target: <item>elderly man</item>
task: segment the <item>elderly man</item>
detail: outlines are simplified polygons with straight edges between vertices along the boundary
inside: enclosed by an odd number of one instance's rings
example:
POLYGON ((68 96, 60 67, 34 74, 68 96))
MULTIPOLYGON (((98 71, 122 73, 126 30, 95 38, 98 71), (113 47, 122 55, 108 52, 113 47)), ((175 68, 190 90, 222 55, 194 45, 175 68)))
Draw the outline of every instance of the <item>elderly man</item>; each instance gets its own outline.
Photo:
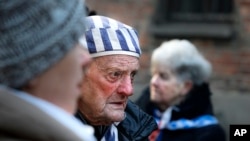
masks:
POLYGON ((0 116, 0 140, 12 140, 57 141, 79 141, 83 140, 88 141, 94 141, 94 131, 92 127, 84 125, 72 115, 76 112, 77 101, 81 92, 81 86, 83 69, 89 62, 91 58, 87 52, 78 42, 83 33, 85 24, 83 18, 84 12, 82 0, 21 0, 14 0, 6 1, 0 0, 0 27, 1 31, 0 36, 0 116))
POLYGON ((82 88, 83 93, 79 102, 79 109, 76 115, 83 123, 92 125, 95 129, 95 135, 97 139, 102 141, 147 140, 148 136, 157 126, 153 118, 140 110, 135 104, 128 100, 128 97, 132 95, 133 91, 133 83, 134 77, 139 68, 139 57, 141 53, 137 33, 133 28, 113 19, 102 16, 91 16, 86 18, 87 28, 85 34, 85 36, 80 40, 83 45, 88 47, 89 52, 94 59, 93 60, 88 67, 85 72, 82 88))

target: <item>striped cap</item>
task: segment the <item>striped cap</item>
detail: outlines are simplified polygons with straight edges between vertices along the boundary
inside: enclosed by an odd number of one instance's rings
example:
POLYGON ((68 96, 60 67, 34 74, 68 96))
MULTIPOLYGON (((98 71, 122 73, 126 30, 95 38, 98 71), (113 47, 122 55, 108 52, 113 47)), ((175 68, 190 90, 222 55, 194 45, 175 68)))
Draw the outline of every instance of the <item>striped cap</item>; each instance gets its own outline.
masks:
POLYGON ((96 16, 90 16, 86 18, 86 29, 85 36, 84 36, 80 39, 80 43, 87 48, 92 57, 97 57, 109 55, 120 54, 128 55, 137 57, 139 58, 141 54, 141 50, 139 44, 138 35, 136 30, 129 26, 113 19, 107 17, 94 15, 96 16))

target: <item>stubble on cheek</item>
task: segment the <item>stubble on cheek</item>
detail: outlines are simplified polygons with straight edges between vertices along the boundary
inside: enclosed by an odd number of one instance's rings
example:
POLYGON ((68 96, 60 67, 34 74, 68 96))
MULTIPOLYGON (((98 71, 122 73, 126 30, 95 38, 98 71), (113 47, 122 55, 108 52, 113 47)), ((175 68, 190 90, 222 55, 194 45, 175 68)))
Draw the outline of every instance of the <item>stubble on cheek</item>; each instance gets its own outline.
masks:
POLYGON ((105 111, 105 115, 111 120, 114 122, 118 122, 123 120, 124 119, 125 111, 126 103, 122 103, 124 104, 119 105, 121 104, 118 105, 114 104, 107 104, 104 111, 105 111))

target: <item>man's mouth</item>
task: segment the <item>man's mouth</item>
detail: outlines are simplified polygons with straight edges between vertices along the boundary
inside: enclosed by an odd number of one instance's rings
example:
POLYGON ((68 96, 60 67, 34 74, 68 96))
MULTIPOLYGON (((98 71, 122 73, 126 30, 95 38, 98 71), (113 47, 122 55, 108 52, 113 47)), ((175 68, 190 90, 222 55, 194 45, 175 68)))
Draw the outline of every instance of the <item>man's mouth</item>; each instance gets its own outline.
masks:
POLYGON ((124 109, 126 104, 126 102, 124 101, 120 101, 118 102, 112 102, 108 103, 115 107, 117 108, 121 108, 124 109))

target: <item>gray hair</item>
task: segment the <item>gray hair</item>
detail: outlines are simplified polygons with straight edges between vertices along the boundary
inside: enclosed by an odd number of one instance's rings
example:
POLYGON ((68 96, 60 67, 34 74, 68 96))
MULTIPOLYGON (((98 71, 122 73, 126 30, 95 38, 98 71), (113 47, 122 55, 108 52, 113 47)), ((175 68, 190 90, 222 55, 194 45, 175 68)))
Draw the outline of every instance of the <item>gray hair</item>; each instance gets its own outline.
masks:
POLYGON ((182 40, 174 39, 172 40, 163 42, 159 47, 154 50, 152 56, 151 61, 151 65, 158 63, 161 65, 168 67, 175 73, 178 78, 179 79, 183 81, 187 80, 191 80, 193 83, 198 85, 208 80, 211 74, 212 70, 211 64, 206 60, 203 56, 192 43, 186 40, 182 40))

